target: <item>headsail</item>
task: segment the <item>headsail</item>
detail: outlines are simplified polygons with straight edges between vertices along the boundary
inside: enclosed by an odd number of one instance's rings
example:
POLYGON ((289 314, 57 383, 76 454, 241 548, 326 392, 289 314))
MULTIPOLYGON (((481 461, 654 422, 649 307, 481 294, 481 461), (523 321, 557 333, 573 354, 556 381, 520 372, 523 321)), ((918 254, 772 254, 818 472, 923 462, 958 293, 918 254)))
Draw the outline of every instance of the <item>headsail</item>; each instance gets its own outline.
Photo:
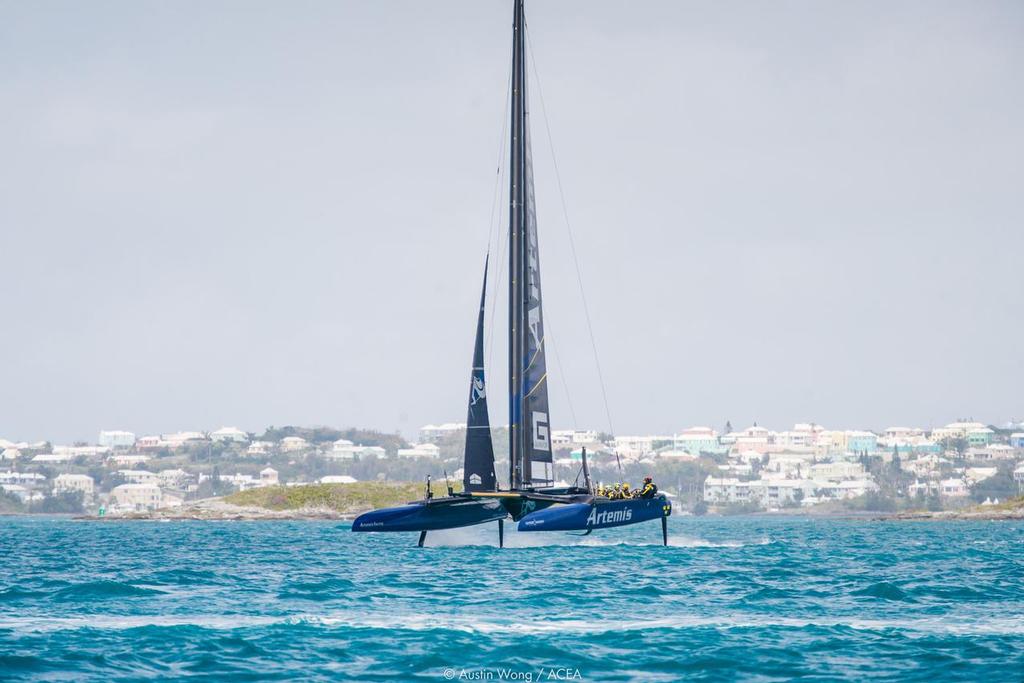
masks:
POLYGON ((496 487, 493 446, 492 442, 487 404, 484 365, 484 343, 483 339, 487 274, 487 266, 485 265, 483 284, 475 341, 468 407, 466 443, 464 457, 464 471, 463 482, 465 491, 494 491, 496 487))
POLYGON ((525 49, 525 23, 523 0, 516 0, 514 24, 511 129, 510 216, 510 427, 510 474, 513 488, 547 486, 553 482, 547 387, 546 355, 542 305, 538 240, 528 114, 525 49))

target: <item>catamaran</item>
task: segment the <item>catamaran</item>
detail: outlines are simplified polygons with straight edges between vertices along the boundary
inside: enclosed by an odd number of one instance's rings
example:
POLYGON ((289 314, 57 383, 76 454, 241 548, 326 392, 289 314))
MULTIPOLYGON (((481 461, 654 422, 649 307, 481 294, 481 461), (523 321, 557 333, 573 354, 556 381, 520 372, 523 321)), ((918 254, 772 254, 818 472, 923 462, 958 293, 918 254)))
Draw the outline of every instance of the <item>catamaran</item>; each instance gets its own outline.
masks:
POLYGON ((499 545, 503 547, 505 518, 518 522, 518 531, 584 531, 586 535, 595 530, 661 519, 663 542, 667 545, 667 521, 672 506, 663 493, 649 498, 612 499, 595 494, 584 450, 582 466, 584 485, 555 487, 551 441, 544 325, 528 108, 524 0, 515 0, 510 108, 509 281, 509 487, 501 490, 495 472, 495 459, 488 412, 484 363, 484 329, 489 256, 486 260, 471 372, 464 457, 463 491, 457 493, 449 486, 445 496, 434 497, 428 477, 426 498, 403 505, 364 513, 353 522, 353 532, 419 531, 419 544, 422 548, 428 531, 463 527, 497 521, 499 545))

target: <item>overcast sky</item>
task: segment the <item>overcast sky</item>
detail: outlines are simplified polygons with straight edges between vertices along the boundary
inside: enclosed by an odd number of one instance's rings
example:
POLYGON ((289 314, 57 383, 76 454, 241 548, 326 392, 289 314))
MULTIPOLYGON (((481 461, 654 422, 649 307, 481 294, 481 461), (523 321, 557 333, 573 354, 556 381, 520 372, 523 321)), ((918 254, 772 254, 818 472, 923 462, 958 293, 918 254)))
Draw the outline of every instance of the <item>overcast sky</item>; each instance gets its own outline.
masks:
MULTIPOLYGON (((255 432, 271 424, 362 426, 413 433, 423 423, 464 420, 479 281, 489 238, 510 48, 511 3, 507 0, 260 2, 16 2, 0 1, 0 436, 12 439, 95 440, 99 428, 152 433, 233 425, 255 432)), ((536 0, 526 5, 530 35, 617 434, 669 432, 694 424, 784 427, 811 420, 835 428, 938 425, 965 416, 997 423, 1024 418, 1024 5, 1018 2, 727 2, 536 0)), ((532 117, 546 318, 560 357, 551 357, 552 426, 608 429, 536 87, 532 117)), ((492 422, 507 420, 503 323, 489 359, 492 422)))

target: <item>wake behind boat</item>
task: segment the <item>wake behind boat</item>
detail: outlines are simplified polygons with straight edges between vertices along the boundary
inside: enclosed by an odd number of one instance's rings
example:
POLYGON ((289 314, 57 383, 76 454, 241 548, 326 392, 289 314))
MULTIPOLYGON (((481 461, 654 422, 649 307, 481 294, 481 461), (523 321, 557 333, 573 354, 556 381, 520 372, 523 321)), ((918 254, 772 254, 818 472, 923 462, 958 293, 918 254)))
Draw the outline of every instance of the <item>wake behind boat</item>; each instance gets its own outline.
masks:
POLYGON ((420 531, 419 545, 423 546, 427 531, 462 527, 495 521, 499 524, 499 544, 503 544, 503 522, 507 517, 519 522, 519 531, 576 530, 586 531, 661 519, 664 539, 667 545, 667 519, 672 509, 663 493, 652 497, 615 500, 596 494, 583 457, 586 486, 554 487, 546 354, 528 105, 524 0, 515 0, 510 109, 509 222, 509 439, 509 489, 499 490, 488 413, 483 357, 487 270, 490 260, 486 258, 471 374, 464 461, 463 492, 454 493, 449 486, 446 497, 434 498, 428 484, 426 498, 401 506, 364 513, 354 521, 352 531, 420 531))

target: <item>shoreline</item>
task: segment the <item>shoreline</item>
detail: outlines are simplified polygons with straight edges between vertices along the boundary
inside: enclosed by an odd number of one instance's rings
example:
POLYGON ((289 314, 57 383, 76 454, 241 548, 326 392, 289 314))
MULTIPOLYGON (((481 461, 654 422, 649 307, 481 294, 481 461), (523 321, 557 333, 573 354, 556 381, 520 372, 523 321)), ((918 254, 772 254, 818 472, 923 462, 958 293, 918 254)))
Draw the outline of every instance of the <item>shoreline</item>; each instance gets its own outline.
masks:
MULTIPOLYGON (((343 512, 327 507, 311 507, 277 510, 253 506, 242 506, 225 502, 221 499, 207 499, 180 507, 100 516, 94 514, 65 515, 75 520, 96 522, 113 521, 325 521, 352 522, 364 510, 343 512)), ((838 519, 876 521, 1024 521, 1024 506, 1009 509, 979 510, 974 508, 962 510, 889 512, 857 511, 842 512, 838 511, 821 512, 807 511, 778 511, 727 515, 711 513, 705 516, 712 518, 774 517, 831 520, 838 519)), ((26 513, 20 513, 12 516, 36 516, 26 513)))

